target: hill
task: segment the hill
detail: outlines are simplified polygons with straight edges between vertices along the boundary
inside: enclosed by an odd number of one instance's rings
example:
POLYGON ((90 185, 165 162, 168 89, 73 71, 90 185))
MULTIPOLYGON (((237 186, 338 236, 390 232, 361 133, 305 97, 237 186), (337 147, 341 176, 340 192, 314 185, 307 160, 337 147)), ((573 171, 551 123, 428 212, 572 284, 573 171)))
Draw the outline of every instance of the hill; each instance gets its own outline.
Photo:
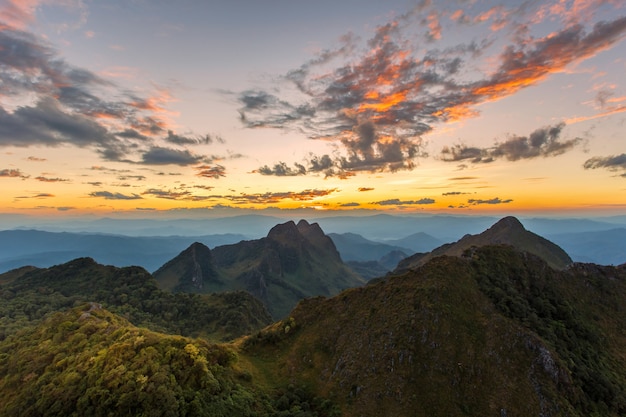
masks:
POLYGON ((37 323, 48 314, 90 301, 97 302, 114 312, 125 317, 135 325, 158 331, 195 337, 202 336, 216 340, 231 339, 267 325, 271 321, 268 312, 258 300, 243 291, 217 294, 175 294, 159 289, 155 280, 147 271, 138 267, 118 268, 99 264, 89 258, 80 258, 67 263, 46 269, 24 268, 0 275, 0 297, 3 301, 0 305, 0 340, 25 326, 37 323))
POLYGON ((433 258, 444 255, 453 256, 461 256, 468 248, 502 244, 510 245, 520 250, 534 254, 542 258, 552 267, 556 269, 562 269, 573 263, 568 254, 555 244, 540 236, 526 230, 519 220, 514 217, 510 216, 501 219, 482 233, 475 235, 466 235, 457 242, 443 245, 426 254, 419 253, 405 259, 399 263, 396 271, 402 271, 418 267, 425 264, 433 258))
POLYGON ((242 345, 243 356, 261 368, 260 374, 271 375, 270 379, 306 383, 318 395, 330 398, 340 406, 344 416, 591 416, 620 416, 626 413, 626 346, 626 310, 622 307, 626 293, 626 268, 576 264, 565 270, 554 270, 541 258, 505 245, 475 248, 458 257, 440 256, 417 268, 361 288, 348 290, 330 299, 319 297, 301 301, 289 318, 245 339, 242 345))
POLYGON ((345 289, 362 285, 366 282, 357 274, 344 264, 333 242, 316 223, 310 224, 303 219, 296 224, 292 221, 274 226, 264 238, 215 247, 211 250, 196 243, 157 270, 154 275, 161 288, 202 293, 231 290, 245 290, 262 301, 275 319, 285 317, 300 299, 317 295, 331 296, 345 289))
POLYGON ((211 344, 203 340, 162 334, 139 328, 95 303, 88 303, 65 312, 52 315, 37 327, 29 327, 0 343, 0 417, 46 417, 173 416, 309 416, 329 417, 338 415, 332 404, 313 397, 303 390, 287 387, 268 392, 250 382, 252 376, 237 366, 237 355, 233 349, 225 345, 211 344), (306 409, 308 413, 298 413, 290 410, 306 409))

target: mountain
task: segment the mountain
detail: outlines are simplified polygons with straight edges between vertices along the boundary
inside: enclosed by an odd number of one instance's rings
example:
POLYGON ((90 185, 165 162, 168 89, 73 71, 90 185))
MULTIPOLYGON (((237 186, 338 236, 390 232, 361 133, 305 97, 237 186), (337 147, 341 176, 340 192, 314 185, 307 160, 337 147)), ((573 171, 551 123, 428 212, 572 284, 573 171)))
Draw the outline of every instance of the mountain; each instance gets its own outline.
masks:
POLYGON ((564 270, 554 270, 541 258, 510 246, 480 246, 466 256, 440 256, 415 269, 387 277, 364 287, 348 290, 332 298, 310 298, 299 303, 288 318, 246 338, 242 344, 242 356, 259 368, 254 372, 268 380, 296 381, 312 388, 316 395, 329 398, 340 406, 344 416, 572 416, 623 416, 626 412, 626 316, 623 301, 626 297, 626 269, 577 263, 564 270))
POLYGON ((549 236, 550 240, 556 243, 569 253, 575 261, 582 262, 589 262, 604 265, 619 265, 626 262, 626 228, 615 228, 615 229, 574 233, 562 233, 549 236))
POLYGON ((231 290, 245 290, 264 302, 272 315, 277 318, 285 317, 301 298, 317 295, 331 296, 347 288, 363 285, 364 280, 344 264, 332 240, 326 236, 318 224, 300 220, 297 225, 291 221, 274 226, 264 238, 215 247, 211 250, 198 244, 193 245, 157 270, 154 275, 160 287, 177 291, 208 292, 231 290))
POLYGON ((331 402, 312 397, 306 390, 285 385, 270 392, 262 387, 251 383, 251 375, 238 365, 238 356, 233 347, 208 343, 208 341, 158 333, 136 327, 121 317, 92 302, 50 316, 38 326, 24 329, 0 343, 0 417, 38 417, 175 416, 306 416, 333 417, 339 415, 331 402))
MULTIPOLYGON (((245 292, 227 293, 212 300, 208 294, 161 291, 150 273, 138 267, 118 268, 100 265, 87 257, 46 269, 26 267, 0 275, 0 417, 146 415, 296 416, 300 417, 485 416, 619 417, 626 415, 626 264, 617 267, 578 263, 555 269, 541 256, 520 247, 554 249, 511 218, 504 218, 474 240, 479 243, 458 254, 436 256, 421 265, 385 276, 330 297, 305 297, 285 318, 264 327, 251 326, 241 338, 225 343, 210 343, 204 337, 225 333, 227 326, 237 326, 265 310, 259 301, 245 292)), ((316 271, 341 257, 318 225, 292 222, 275 226, 264 239, 210 249, 192 244, 183 257, 197 262, 201 270, 210 265, 216 269, 201 280, 202 288, 228 284, 252 265, 260 272, 270 295, 277 270, 285 281, 306 268, 316 271), (206 265, 199 260, 208 250, 212 257, 206 265)), ((187 269, 197 278, 182 282, 197 290, 199 269, 187 269)), ((313 282, 324 277, 307 276, 313 282)))
POLYGON ((346 262, 351 261, 367 261, 378 260, 392 252, 399 251, 404 253, 405 257, 415 252, 408 248, 385 243, 376 242, 369 240, 358 234, 352 233, 329 233, 328 235, 333 241, 337 249, 341 255, 342 260, 346 262))
POLYGON ((262 304, 248 293, 241 291, 216 294, 197 294, 173 293, 159 289, 153 276, 140 267, 130 267, 120 268, 98 264, 92 258, 79 258, 67 263, 44 269, 28 267, 0 274, 0 297, 3 301, 0 305, 0 340, 25 326, 38 322, 51 312, 70 308, 78 303, 95 302, 126 318, 135 325, 149 328, 156 331, 195 337, 201 336, 217 340, 233 339, 268 324, 270 320, 269 314, 262 304))
POLYGON ((408 248, 413 252, 428 252, 441 245, 444 243, 443 241, 423 232, 418 232, 400 239, 389 239, 382 242, 387 244, 408 248))
POLYGON ((245 235, 233 234, 220 234, 197 236, 192 238, 183 236, 165 236, 137 237, 107 234, 55 232, 49 232, 37 230, 6 230, 0 232, 0 273, 26 265, 31 265, 39 267, 46 267, 67 262, 80 257, 90 257, 101 263, 119 266, 141 266, 152 272, 196 240, 212 247, 225 244, 234 243, 245 239, 245 235))
POLYGON ((444 255, 453 256, 461 256, 466 251, 475 247, 480 247, 490 245, 511 245, 519 250, 534 254, 542 258, 552 267, 556 269, 562 269, 573 263, 568 254, 555 244, 540 236, 526 230, 519 220, 511 215, 500 220, 488 229, 477 235, 466 235, 457 242, 443 245, 426 254, 416 254, 403 260, 398 264, 397 271, 401 271, 418 267, 436 257, 444 255))

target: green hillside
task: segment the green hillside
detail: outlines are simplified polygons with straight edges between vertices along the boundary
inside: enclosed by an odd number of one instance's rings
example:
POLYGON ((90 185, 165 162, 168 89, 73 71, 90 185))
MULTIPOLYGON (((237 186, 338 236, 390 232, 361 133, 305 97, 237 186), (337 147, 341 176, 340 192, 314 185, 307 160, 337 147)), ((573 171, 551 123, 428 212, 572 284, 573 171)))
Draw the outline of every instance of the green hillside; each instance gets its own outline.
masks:
POLYGON ((127 321, 109 312, 96 303, 90 303, 50 317, 38 326, 23 330, 0 343, 0 417, 56 416, 61 417, 92 417, 127 416, 131 417, 218 416, 281 416, 320 417, 336 415, 332 404, 313 397, 303 390, 287 387, 267 392, 255 388, 248 373, 237 366, 237 355, 229 346, 210 344, 203 340, 161 334, 133 326, 127 321))
POLYGON ((89 258, 80 258, 67 263, 44 269, 25 268, 0 275, 0 339, 22 327, 42 319, 46 314, 65 309, 90 301, 100 303, 113 312, 125 317, 135 325, 158 331, 195 337, 200 336, 216 340, 232 339, 267 325, 271 320, 267 311, 259 301, 244 291, 215 294, 199 294, 173 293, 159 289, 155 280, 147 271, 139 267, 120 268, 101 265, 89 258))
POLYGON ((243 344, 244 354, 272 380, 297 381, 311 386, 318 395, 330 398, 340 405, 345 416, 622 416, 626 411, 626 311, 622 305, 626 295, 626 269, 620 268, 577 265, 565 271, 552 270, 541 258, 506 246, 490 246, 473 250, 460 257, 438 257, 416 270, 382 280, 362 288, 348 290, 333 298, 312 298, 300 303, 289 319, 247 338, 243 344))

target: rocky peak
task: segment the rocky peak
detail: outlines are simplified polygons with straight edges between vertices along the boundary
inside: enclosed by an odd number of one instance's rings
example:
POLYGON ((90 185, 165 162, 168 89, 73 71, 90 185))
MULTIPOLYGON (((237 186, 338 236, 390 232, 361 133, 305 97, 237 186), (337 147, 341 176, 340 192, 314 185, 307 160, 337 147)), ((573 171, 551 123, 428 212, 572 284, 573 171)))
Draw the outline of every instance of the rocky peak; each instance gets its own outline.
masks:
POLYGON ((288 222, 276 225, 269 232, 267 236, 268 239, 281 242, 292 242, 296 241, 301 238, 301 234, 296 224, 292 221, 288 221, 288 222))
POLYGON ((306 220, 302 219, 297 223, 297 228, 302 235, 308 238, 318 238, 326 236, 321 228, 318 223, 309 224, 306 220))

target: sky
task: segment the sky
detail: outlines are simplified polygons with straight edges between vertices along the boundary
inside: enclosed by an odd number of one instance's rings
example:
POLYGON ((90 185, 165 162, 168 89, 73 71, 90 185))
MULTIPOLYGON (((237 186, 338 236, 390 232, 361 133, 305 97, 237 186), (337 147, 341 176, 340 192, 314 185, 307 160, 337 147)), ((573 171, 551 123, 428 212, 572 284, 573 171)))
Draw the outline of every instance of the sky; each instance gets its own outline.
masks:
POLYGON ((0 0, 0 213, 57 217, 85 215, 154 216, 164 215, 189 216, 296 209, 352 213, 372 212, 473 214, 482 213, 536 213, 585 216, 626 214, 626 4, 621 0, 490 1, 243 0, 104 0, 0 0))

